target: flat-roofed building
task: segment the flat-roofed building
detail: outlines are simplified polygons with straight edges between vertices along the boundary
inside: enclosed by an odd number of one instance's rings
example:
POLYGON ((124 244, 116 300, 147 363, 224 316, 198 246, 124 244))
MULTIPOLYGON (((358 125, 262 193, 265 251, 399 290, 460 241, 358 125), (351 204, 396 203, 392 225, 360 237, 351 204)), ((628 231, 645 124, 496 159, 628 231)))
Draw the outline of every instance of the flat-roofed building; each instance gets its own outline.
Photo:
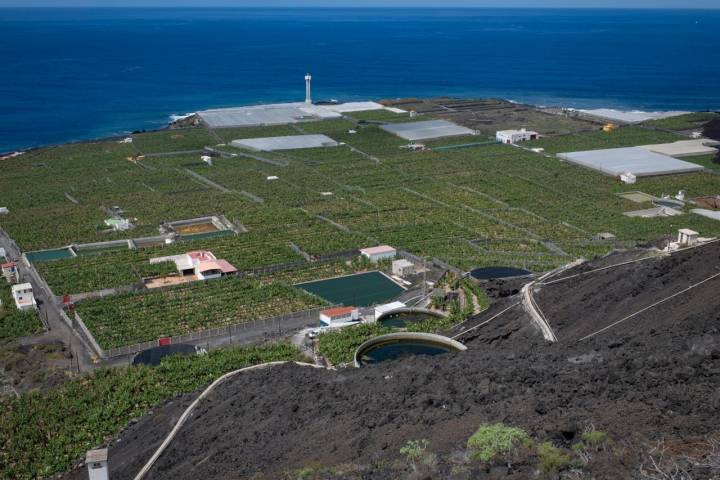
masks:
POLYGON ((336 307, 324 310, 321 311, 319 315, 321 326, 332 327, 346 326, 346 325, 358 322, 360 318, 358 308, 353 306, 349 306, 347 307, 336 307))
POLYGON ((24 283, 11 286, 12 296, 18 310, 33 310, 37 309, 37 304, 33 292, 33 286, 29 283, 24 283))
POLYGON ((372 262, 377 262, 381 260, 393 258, 397 255, 397 250, 391 246, 385 245, 379 246, 360 249, 361 256, 368 258, 372 262))
POLYGON ((536 132, 527 130, 523 128, 522 129, 497 131, 496 134, 496 141, 506 144, 513 144, 530 140, 534 140, 539 138, 541 136, 536 132))

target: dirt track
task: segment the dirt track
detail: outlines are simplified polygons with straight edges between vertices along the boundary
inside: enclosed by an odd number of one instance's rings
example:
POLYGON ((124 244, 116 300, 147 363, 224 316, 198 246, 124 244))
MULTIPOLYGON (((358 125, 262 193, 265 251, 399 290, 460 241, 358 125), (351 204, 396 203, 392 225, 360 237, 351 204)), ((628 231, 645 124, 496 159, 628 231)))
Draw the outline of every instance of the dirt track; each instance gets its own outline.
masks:
MULTIPOLYGON (((440 460, 431 478, 487 478, 481 469, 476 477, 454 476, 449 458, 461 455, 467 439, 482 422, 504 422, 522 427, 534 436, 568 446, 577 440, 581 430, 590 424, 609 433, 623 448, 621 458, 599 456, 585 468, 596 478, 633 478, 646 445, 664 438, 683 439, 711 434, 717 429, 720 412, 720 281, 695 292, 696 297, 679 298, 656 311, 581 343, 572 340, 620 315, 719 270, 720 244, 673 257, 636 264, 570 283, 571 288, 545 287, 535 296, 559 335, 560 343, 547 344, 518 307, 465 337, 469 351, 437 357, 416 357, 363 368, 334 372, 287 365, 246 374, 220 386, 200 407, 150 473, 151 479, 248 478, 261 471, 268 478, 285 478, 281 473, 312 465, 355 464, 357 473, 321 478, 403 478, 408 474, 397 463, 399 449, 410 439, 427 438, 440 460)), ((111 448, 112 479, 131 479, 181 410, 183 399, 158 410, 121 434, 122 441, 111 448)), ((529 478, 535 468, 521 463, 513 470, 491 468, 494 478, 529 478)), ((462 328, 490 317, 517 299, 509 297, 498 300, 491 310, 462 328)), ((711 478, 700 471, 692 478, 711 478)), ((594 268, 586 264, 575 271, 594 268)))

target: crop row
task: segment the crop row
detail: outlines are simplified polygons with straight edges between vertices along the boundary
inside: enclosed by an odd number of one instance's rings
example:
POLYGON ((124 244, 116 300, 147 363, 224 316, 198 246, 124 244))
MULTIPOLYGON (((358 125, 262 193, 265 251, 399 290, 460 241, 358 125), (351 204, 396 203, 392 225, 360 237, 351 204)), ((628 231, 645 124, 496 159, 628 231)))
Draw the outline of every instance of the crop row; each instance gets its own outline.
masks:
POLYGON ((279 284, 263 284, 256 281, 228 278, 195 283, 158 291, 125 294, 82 302, 78 306, 78 312, 102 348, 112 348, 151 340, 164 336, 173 336, 196 331, 242 323, 315 307, 322 304, 319 299, 293 287, 279 284))

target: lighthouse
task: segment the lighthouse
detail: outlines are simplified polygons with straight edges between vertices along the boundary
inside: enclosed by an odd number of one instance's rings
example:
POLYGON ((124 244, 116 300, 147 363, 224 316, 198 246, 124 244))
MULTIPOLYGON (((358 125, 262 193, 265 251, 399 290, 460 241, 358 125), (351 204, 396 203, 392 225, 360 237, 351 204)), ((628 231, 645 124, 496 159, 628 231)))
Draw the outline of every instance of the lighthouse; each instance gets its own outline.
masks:
POLYGON ((305 102, 306 104, 310 104, 312 103, 311 94, 311 82, 312 78, 310 74, 308 72, 305 77, 306 87, 306 97, 305 102))

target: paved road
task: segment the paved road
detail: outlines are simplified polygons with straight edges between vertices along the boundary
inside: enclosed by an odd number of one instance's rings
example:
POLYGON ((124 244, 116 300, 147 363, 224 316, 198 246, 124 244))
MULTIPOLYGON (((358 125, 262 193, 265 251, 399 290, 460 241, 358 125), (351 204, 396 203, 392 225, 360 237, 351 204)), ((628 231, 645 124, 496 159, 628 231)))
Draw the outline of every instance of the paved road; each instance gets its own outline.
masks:
POLYGON ((38 303, 38 313, 47 330, 45 333, 19 340, 20 344, 29 345, 60 341, 67 346, 77 360, 77 364, 80 371, 87 371, 97 367, 90 350, 85 344, 65 322, 61 315, 61 309, 56 303, 52 292, 48 291, 32 269, 25 268, 21 260, 21 250, 4 231, 0 228, 0 247, 4 247, 9 259, 17 262, 20 275, 22 281, 30 282, 33 286, 33 291, 38 303))

